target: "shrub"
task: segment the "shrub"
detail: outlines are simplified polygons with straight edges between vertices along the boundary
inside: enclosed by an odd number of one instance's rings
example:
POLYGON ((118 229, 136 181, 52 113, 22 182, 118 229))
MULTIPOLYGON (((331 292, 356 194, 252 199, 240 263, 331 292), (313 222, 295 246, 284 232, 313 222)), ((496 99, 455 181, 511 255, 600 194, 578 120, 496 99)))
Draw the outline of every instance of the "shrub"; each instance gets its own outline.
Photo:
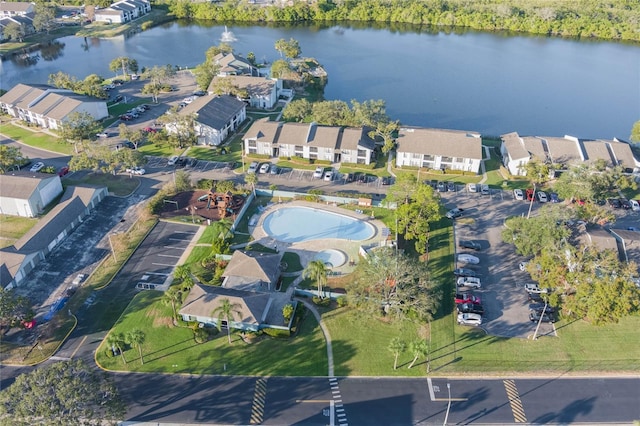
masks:
POLYGON ((209 340, 210 335, 208 330, 204 328, 196 328, 194 331, 194 338, 197 344, 198 343, 203 343, 209 340))
POLYGON ((348 302, 347 297, 345 296, 339 296, 336 301, 338 306, 341 307, 343 307, 347 306, 348 302))
POLYGON ((321 298, 318 296, 314 296, 312 299, 313 303, 318 306, 322 306, 325 307, 329 306, 331 301, 330 298, 326 297, 327 298, 321 298))
POLYGON ((213 187, 213 180, 209 179, 199 179, 196 184, 196 188, 201 189, 209 190, 210 189, 213 187))
POLYGON ((276 338, 286 338, 290 337, 290 331, 286 329, 265 328, 261 330, 263 333, 276 338))

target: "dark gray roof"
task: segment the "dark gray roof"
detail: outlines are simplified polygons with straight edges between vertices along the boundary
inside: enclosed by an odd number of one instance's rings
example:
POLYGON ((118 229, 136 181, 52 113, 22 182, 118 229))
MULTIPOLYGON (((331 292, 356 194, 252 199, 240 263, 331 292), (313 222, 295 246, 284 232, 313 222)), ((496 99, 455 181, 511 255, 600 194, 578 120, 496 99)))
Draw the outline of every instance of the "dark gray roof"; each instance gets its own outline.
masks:
POLYGON ((0 196, 4 197, 21 199, 25 200, 29 198, 43 181, 60 178, 56 175, 35 172, 30 172, 27 170, 10 172, 10 174, 0 175, 0 196))
POLYGON ((348 150, 355 150, 359 148, 366 148, 364 149, 374 150, 375 146, 375 141, 367 135, 374 129, 367 127, 362 127, 358 128, 345 128, 342 133, 339 139, 338 148, 348 150))
POLYGON ((217 130, 223 129, 242 109, 246 108, 246 104, 238 99, 227 95, 222 96, 206 96, 198 97, 192 102, 183 108, 179 114, 185 114, 196 113, 198 122, 217 130))

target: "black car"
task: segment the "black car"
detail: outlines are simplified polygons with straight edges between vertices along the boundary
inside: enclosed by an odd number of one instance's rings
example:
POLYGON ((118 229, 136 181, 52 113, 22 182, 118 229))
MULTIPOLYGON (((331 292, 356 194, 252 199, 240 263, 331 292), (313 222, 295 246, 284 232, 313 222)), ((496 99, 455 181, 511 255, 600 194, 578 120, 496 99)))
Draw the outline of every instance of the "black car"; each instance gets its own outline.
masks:
POLYGON ((122 95, 117 95, 113 100, 113 102, 119 102, 123 100, 124 99, 122 95))
POLYGON ((357 180, 360 183, 366 183, 368 182, 368 178, 367 174, 359 174, 357 180))
POLYGON ((542 322, 554 323, 556 320, 555 316, 551 313, 544 313, 535 311, 531 311, 529 315, 529 317, 530 321, 534 322, 538 322, 542 317, 542 322))
POLYGON ((476 250, 476 251, 481 250, 481 246, 479 242, 468 240, 460 240, 459 243, 459 247, 464 248, 476 250))
POLYGON ((456 187, 454 182, 453 181, 449 181, 448 183, 447 181, 447 191, 451 192, 455 192, 456 191, 456 187))
POLYGON ((555 308, 551 306, 547 305, 546 304, 546 308, 544 303, 532 303, 528 305, 531 312, 535 312, 539 313, 544 312, 551 314, 555 313, 555 308))
POLYGON ((119 86, 125 83, 124 82, 124 81, 119 79, 114 79, 113 81, 112 79, 112 84, 117 85, 115 86, 119 86))
POLYGON ((391 185, 392 182, 392 178, 390 177, 383 177, 381 183, 384 186, 391 185))
POLYGON ((186 157, 182 156, 178 158, 175 163, 176 167, 184 167, 187 165, 188 161, 188 157, 186 157))
POLYGON ((477 277, 478 275, 475 271, 470 269, 464 268, 458 268, 453 271, 454 275, 464 277, 477 277))
POLYGON ((544 304, 544 300, 541 294, 539 293, 535 293, 527 292, 528 300, 531 302, 544 304))
POLYGON ((480 304, 466 303, 456 304, 456 308, 459 314, 460 313, 471 313, 483 315, 484 313, 484 309, 482 305, 480 304))
POLYGON ((345 182, 349 183, 354 181, 354 174, 352 173, 346 173, 344 176, 344 178, 345 182))
POLYGON ((200 96, 204 96, 208 93, 206 92, 201 90, 197 90, 193 92, 193 95, 195 96, 202 97, 200 96))
POLYGON ((632 209, 632 207, 630 201, 627 199, 620 199, 621 205, 623 209, 628 210, 632 209))
POLYGON ((607 201, 610 206, 615 209, 618 209, 622 207, 622 204, 620 200, 616 198, 611 198, 607 200, 607 201))
POLYGON ((437 191, 440 192, 446 192, 447 190, 447 188, 445 182, 439 181, 437 184, 437 191))
POLYGON ((431 180, 429 184, 430 184, 430 185, 434 190, 437 189, 438 181, 434 179, 432 180, 431 180))

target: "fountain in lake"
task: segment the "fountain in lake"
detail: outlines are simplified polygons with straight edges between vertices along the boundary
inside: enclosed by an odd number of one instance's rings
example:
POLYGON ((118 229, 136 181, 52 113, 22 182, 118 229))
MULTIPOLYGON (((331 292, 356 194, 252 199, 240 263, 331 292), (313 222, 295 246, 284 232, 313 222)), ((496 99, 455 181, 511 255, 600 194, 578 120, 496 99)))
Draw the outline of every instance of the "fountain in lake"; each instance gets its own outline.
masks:
POLYGON ((222 32, 221 41, 224 42, 233 42, 237 40, 233 33, 227 29, 227 27, 225 24, 225 29, 223 33, 222 32))

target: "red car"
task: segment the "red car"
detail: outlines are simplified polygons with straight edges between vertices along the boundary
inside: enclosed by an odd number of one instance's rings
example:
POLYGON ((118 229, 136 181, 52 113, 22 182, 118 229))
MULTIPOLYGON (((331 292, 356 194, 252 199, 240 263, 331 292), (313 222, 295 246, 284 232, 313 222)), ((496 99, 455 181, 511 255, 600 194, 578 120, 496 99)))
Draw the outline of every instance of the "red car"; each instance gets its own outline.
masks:
POLYGON ((481 300, 480 297, 478 297, 468 292, 464 292, 466 293, 456 293, 455 300, 456 305, 464 303, 481 304, 481 300))
POLYGON ((121 121, 129 121, 133 119, 132 115, 124 114, 119 117, 121 121))
POLYGON ((526 189, 526 197, 527 201, 535 201, 534 194, 534 190, 532 189, 526 189))
POLYGON ((150 127, 145 127, 143 130, 144 132, 149 133, 156 133, 157 131, 157 129, 150 127))
POLYGON ((62 177, 69 173, 69 167, 67 166, 63 167, 58 171, 58 176, 62 177))

